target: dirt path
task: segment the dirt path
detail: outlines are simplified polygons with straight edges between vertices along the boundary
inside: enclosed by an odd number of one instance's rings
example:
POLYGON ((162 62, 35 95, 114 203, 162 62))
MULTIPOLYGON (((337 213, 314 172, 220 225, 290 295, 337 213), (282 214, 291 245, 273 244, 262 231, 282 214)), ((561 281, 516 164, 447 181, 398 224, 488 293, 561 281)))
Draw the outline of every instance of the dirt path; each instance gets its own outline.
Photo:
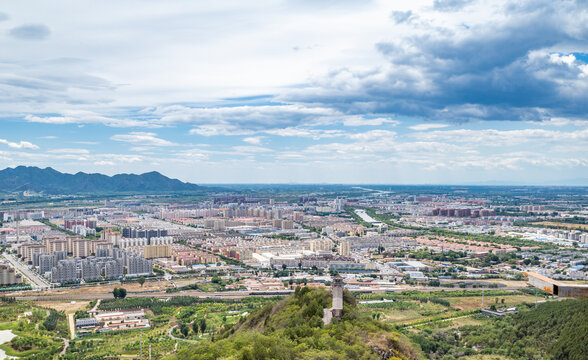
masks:
POLYGON ((64 342, 64 347, 62 351, 60 352, 60 356, 66 355, 65 354, 69 346, 69 340, 65 338, 62 338, 62 339, 64 342))
POLYGON ((91 312, 96 312, 98 307, 100 304, 102 299, 98 299, 95 305, 90 311, 91 312))
POLYGON ((415 327, 416 326, 420 326, 428 324, 434 322, 442 322, 454 320, 464 318, 469 317, 476 314, 480 314, 478 313, 471 313, 473 314, 468 314, 456 317, 449 318, 436 320, 433 320, 426 322, 413 325, 406 326, 403 328, 408 329, 415 327))
POLYGON ((75 328, 74 313, 70 313, 69 315, 68 313, 68 320, 70 331, 70 336, 72 340, 75 338, 75 328))
POLYGON ((172 333, 173 329, 177 327, 177 325, 168 329, 168 336, 172 339, 178 341, 194 342, 193 343, 199 342, 198 340, 194 340, 188 339, 179 338, 175 337, 172 333))

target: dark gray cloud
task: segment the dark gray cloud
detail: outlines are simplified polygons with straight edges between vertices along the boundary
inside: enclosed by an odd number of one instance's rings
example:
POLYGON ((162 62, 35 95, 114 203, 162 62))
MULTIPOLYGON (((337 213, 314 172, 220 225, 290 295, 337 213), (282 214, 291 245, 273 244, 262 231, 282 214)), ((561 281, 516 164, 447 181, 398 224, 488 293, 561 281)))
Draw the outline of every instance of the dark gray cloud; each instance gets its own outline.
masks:
POLYGON ((14 37, 19 39, 30 40, 43 40, 49 37, 51 32, 49 28, 45 25, 41 24, 26 24, 14 28, 9 31, 9 34, 14 37))
POLYGON ((8 14, 4 13, 5 12, 0 12, 0 21, 5 21, 9 19, 9 18, 8 14))
POLYGON ((584 6, 570 0, 542 2, 539 8, 517 3, 518 13, 504 12, 505 20, 494 20, 465 29, 438 28, 422 23, 412 24, 422 35, 408 35, 392 41, 377 44, 377 48, 389 62, 372 71, 345 69, 334 71, 309 88, 293 92, 289 100, 336 108, 346 113, 370 113, 410 116, 460 122, 474 120, 540 120, 555 116, 584 117, 588 114, 588 68, 585 63, 566 55, 572 52, 588 52, 588 12, 584 6))

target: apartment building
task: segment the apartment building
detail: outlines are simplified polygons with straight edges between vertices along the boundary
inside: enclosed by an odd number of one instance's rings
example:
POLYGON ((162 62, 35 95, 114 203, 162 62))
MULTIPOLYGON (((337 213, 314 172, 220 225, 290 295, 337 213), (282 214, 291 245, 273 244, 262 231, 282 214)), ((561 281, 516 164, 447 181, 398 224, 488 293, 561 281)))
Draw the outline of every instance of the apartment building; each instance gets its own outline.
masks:
POLYGON ((91 240, 87 239, 77 239, 72 241, 72 253, 74 257, 78 257, 83 258, 90 256, 92 253, 92 244, 91 240))

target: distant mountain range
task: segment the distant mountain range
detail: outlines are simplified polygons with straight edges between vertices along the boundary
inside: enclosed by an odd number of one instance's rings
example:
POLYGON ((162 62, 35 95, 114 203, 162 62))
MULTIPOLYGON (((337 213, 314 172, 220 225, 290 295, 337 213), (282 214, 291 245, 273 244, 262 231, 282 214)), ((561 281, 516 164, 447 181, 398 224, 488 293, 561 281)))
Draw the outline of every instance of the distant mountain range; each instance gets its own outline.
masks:
POLYGON ((91 174, 80 172, 73 174, 62 173, 49 167, 44 169, 33 167, 19 166, 15 168, 7 168, 0 171, 0 192, 17 192, 26 190, 51 194, 72 194, 102 192, 112 193, 133 192, 167 192, 200 191, 205 188, 196 185, 169 178, 155 171, 138 175, 132 174, 121 174, 110 176, 95 173, 91 174))

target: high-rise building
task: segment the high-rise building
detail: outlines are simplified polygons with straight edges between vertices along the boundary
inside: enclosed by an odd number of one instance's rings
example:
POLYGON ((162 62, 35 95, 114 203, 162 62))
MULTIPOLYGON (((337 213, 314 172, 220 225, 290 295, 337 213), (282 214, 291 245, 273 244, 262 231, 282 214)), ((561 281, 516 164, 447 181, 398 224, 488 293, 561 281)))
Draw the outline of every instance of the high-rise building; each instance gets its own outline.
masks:
POLYGON ((55 283, 74 282, 79 280, 79 275, 77 267, 76 259, 67 259, 59 261, 55 267, 53 267, 52 272, 51 281, 55 283))
POLYGON ((95 280, 100 279, 101 275, 101 262, 96 260, 96 258, 91 257, 81 260, 81 277, 84 281, 95 280))
POLYGON ((132 247, 140 246, 141 247, 148 245, 148 241, 147 238, 121 238, 119 247, 123 249, 125 248, 132 247))
POLYGON ((91 240, 87 239, 78 239, 72 241, 73 247, 73 248, 72 252, 74 257, 78 257, 82 258, 90 256, 92 253, 92 244, 91 240))
POLYGON ((37 244, 29 243, 28 244, 24 244, 19 247, 18 252, 18 253, 22 258, 24 263, 32 263, 33 259, 33 254, 38 253, 46 253, 46 246, 41 244, 37 244))
POLYGON ((282 226, 282 220, 280 219, 274 219, 272 222, 272 226, 275 228, 281 228, 282 226))
POLYGON ((90 219, 64 219, 64 228, 68 230, 72 230, 75 226, 81 226, 92 229, 96 228, 96 220, 90 219))
POLYGON ((119 246, 122 235, 120 232, 112 230, 113 229, 104 229, 100 234, 100 240, 109 242, 114 246, 119 246))
POLYGON ((154 237, 150 238, 149 243, 149 245, 171 245, 173 242, 173 237, 171 236, 163 236, 161 237, 154 237))
POLYGON ((65 238, 57 237, 47 237, 43 239, 44 244, 46 248, 46 253, 51 254, 51 253, 59 251, 59 252, 64 251, 68 252, 68 243, 66 239, 65 238))
POLYGON ((67 244, 68 254, 73 254, 73 241, 80 239, 83 239, 79 236, 67 236, 66 238, 67 244))
POLYGON ((39 256, 39 274, 43 275, 46 273, 51 271, 55 264, 55 257, 52 255, 48 254, 44 254, 39 256))
POLYGON ((148 245, 143 248, 143 252, 144 256, 145 259, 162 258, 167 258, 172 256, 172 249, 171 245, 148 245))
MULTIPOLYGON (((98 257, 91 256, 84 258, 64 259, 58 260, 51 270, 51 281, 57 283, 70 282, 74 282, 80 279, 87 281, 102 279, 117 279, 123 277, 126 268, 127 276, 152 275, 152 262, 137 255, 118 248, 105 248, 103 249, 97 249, 98 257)), ((59 253, 46 256, 59 259, 59 253)), ((50 260, 42 260, 47 262, 50 260)))
POLYGON ((144 258, 134 254, 127 253, 124 260, 127 270, 127 275, 133 276, 134 275, 152 275, 152 264, 151 260, 144 259, 144 258))
POLYGON ((339 251, 339 255, 348 257, 349 255, 350 257, 350 242, 347 240, 342 240, 340 243, 339 251))
POLYGON ((107 279, 115 279, 120 278, 122 277, 124 272, 122 263, 119 261, 114 260, 110 260, 104 263, 104 277, 107 279))
POLYGON ((216 231, 224 231, 225 229, 225 221, 223 220, 215 220, 214 223, 213 230, 216 231))
POLYGON ((310 251, 316 252, 321 251, 328 251, 332 250, 333 246, 333 244, 332 240, 328 239, 316 239, 318 240, 313 240, 309 242, 310 247, 310 251))
POLYGON ((113 246, 113 244, 107 241, 103 241, 101 240, 99 241, 91 241, 91 253, 96 254, 98 249, 105 249, 112 248, 113 246))
POLYGON ((168 231, 164 229, 150 229, 126 228, 122 228, 122 238, 146 238, 148 241, 152 237, 161 237, 168 236, 168 231))
POLYGON ((285 230, 289 230, 293 229, 293 221, 291 220, 283 220, 282 223, 282 229, 285 230))

